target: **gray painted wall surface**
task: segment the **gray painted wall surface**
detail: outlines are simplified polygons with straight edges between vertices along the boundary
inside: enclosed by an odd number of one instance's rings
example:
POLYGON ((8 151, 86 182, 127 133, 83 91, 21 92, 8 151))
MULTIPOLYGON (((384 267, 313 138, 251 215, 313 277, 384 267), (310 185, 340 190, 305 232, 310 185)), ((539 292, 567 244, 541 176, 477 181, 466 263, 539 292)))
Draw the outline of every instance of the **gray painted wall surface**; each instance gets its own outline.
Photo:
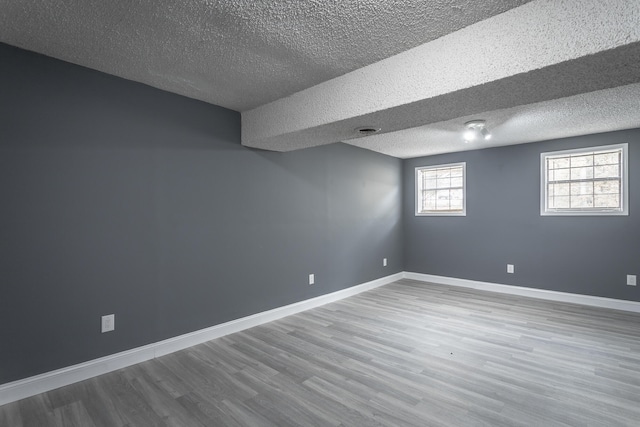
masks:
POLYGON ((401 160, 340 144, 284 154, 255 151, 240 146, 240 114, 0 44, 0 287, 0 384, 117 352, 376 279, 402 270, 401 160), (100 315, 116 314, 116 332, 100 334, 100 315), (307 285, 308 273, 316 273, 316 285, 307 285), (382 267, 382 257, 389 257, 389 267, 382 267))
POLYGON ((419 158, 404 161, 403 197, 404 213, 404 267, 406 271, 621 299, 640 301, 640 287, 626 286, 626 274, 640 274, 640 129, 618 132, 419 158), (557 217, 540 215, 540 152, 613 144, 629 142, 630 215, 613 217, 557 217), (418 217, 414 215, 415 167, 464 161, 467 163, 467 217, 418 217), (506 263, 515 264, 515 274, 506 274, 506 263))

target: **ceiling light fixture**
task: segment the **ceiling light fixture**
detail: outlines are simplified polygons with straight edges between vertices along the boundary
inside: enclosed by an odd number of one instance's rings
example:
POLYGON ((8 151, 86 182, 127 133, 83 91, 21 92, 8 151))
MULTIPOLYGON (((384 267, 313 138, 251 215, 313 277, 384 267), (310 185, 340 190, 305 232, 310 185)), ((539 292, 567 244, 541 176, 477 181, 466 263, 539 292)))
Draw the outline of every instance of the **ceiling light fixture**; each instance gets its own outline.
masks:
POLYGON ((468 143, 477 140, 488 140, 491 138, 491 134, 487 129, 485 120, 472 120, 464 123, 465 129, 463 136, 465 143, 468 143))

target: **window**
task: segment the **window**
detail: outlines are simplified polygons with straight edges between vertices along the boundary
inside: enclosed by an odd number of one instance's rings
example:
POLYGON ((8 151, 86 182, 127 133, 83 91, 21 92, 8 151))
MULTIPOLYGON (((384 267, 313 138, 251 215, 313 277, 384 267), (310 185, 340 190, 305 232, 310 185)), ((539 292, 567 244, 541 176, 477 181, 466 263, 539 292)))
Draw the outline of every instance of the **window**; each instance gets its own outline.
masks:
POLYGON ((416 168, 416 215, 466 215, 465 192, 465 177, 466 163, 451 164, 416 168))
POLYGON ((573 150, 560 151, 541 154, 541 215, 628 215, 628 191, 627 144, 620 144, 607 146, 573 150))

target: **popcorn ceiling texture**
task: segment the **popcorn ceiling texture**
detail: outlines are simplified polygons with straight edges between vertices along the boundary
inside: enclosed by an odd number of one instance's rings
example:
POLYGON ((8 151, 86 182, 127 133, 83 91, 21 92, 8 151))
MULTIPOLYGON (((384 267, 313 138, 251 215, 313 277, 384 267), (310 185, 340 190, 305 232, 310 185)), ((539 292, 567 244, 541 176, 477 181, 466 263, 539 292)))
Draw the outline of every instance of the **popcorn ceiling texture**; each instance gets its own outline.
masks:
POLYGON ((297 0, 203 0, 178 2, 165 0, 108 1, 102 0, 1 0, 0 5, 0 41, 16 46, 238 111, 245 111, 286 96, 437 38, 486 18, 523 4, 529 0, 493 0, 480 2, 473 0, 347 0, 343 1, 297 0))
POLYGON ((424 1, 398 0, 298 1, 204 0, 173 2, 165 0, 109 1, 87 0, 0 0, 0 41, 227 108, 242 111, 242 143, 247 146, 278 151, 288 151, 341 141, 397 157, 412 157, 477 147, 461 146, 457 130, 467 118, 485 118, 497 137, 491 144, 507 144, 637 127, 637 84, 640 80, 640 0, 444 0, 424 1), (381 127, 383 134, 355 139, 354 129, 361 126, 381 127), (600 120, 588 121, 586 111, 599 111, 600 120), (505 123, 521 123, 528 132, 519 132, 505 123))
POLYGON ((609 89, 601 90, 559 99, 483 113, 482 118, 486 120, 491 136, 490 140, 465 143, 461 132, 462 124, 477 117, 474 115, 403 130, 354 139, 345 142, 352 145, 400 158, 410 158, 454 152, 555 139, 627 129, 640 128, 640 115, 638 111, 640 104, 640 83, 609 89))
POLYGON ((243 113, 243 144, 280 151, 352 139, 357 126, 375 126, 387 131, 395 131, 490 111, 556 99, 633 83, 640 82, 640 2, 623 0, 538 0, 485 20, 438 39, 284 98, 243 113))

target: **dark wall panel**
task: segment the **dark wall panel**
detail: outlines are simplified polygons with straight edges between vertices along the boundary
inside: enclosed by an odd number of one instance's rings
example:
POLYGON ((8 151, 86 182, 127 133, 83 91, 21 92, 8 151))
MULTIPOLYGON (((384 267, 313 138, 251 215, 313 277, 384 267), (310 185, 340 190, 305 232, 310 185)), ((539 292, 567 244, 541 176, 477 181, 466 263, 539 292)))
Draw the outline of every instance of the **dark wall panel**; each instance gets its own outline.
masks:
POLYGON ((640 274, 640 150, 640 129, 534 143, 411 159, 404 162, 404 256, 406 271, 598 296, 640 301, 640 288, 626 286, 626 274, 640 274), (586 217, 540 216, 540 154, 549 151, 622 143, 629 143, 630 216, 586 217), (462 162, 467 162, 467 217, 415 217, 414 212, 414 169, 419 166, 462 162), (506 274, 506 263, 515 264, 515 274, 506 274))
POLYGON ((379 278, 402 270, 401 161, 340 143, 286 154, 251 150, 240 146, 240 113, 231 111, 0 44, 0 384, 128 349, 379 278), (116 331, 100 334, 100 315, 116 313, 116 331), (316 273, 316 285, 308 286, 308 273, 316 273), (389 267, 382 268, 382 257, 389 257, 389 267))

